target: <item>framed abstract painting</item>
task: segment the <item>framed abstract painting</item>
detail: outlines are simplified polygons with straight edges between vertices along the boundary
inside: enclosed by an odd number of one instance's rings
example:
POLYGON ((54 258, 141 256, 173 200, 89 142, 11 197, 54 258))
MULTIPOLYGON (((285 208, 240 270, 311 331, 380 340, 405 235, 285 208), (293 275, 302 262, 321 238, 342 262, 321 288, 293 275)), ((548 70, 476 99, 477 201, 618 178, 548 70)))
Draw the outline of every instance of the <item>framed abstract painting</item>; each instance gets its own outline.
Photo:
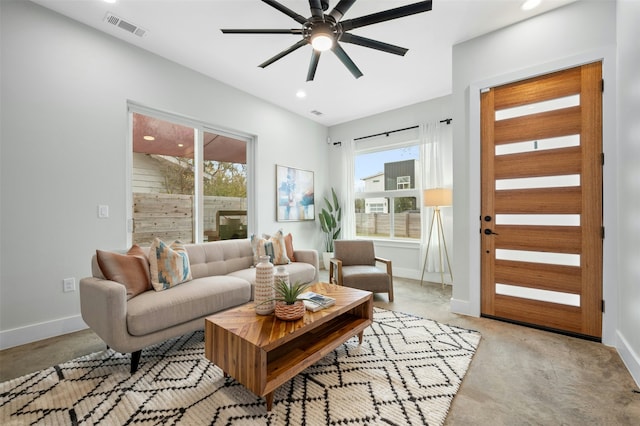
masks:
POLYGON ((279 222, 294 221, 306 221, 315 220, 314 187, 314 172, 280 165, 276 165, 276 188, 277 203, 276 219, 279 222))

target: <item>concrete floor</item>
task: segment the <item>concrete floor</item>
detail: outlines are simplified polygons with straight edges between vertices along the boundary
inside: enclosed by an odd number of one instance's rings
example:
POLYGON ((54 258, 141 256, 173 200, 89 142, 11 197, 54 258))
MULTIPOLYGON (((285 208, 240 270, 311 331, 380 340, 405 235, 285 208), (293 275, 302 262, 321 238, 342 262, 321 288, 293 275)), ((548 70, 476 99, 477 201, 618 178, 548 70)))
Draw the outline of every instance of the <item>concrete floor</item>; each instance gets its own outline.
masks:
MULTIPOLYGON (((441 289, 441 284, 425 283, 422 287, 419 281, 395 278, 395 301, 388 304, 386 295, 375 295, 375 305, 387 309, 418 315, 445 323, 479 331, 482 335, 482 340, 446 419, 446 425, 640 425, 640 395, 638 387, 625 367, 615 349, 593 342, 487 319, 462 316, 450 313, 451 286, 441 289)), ((105 349, 104 343, 89 330, 70 334, 0 351, 0 381, 4 381, 90 353, 105 349)), ((320 279, 327 279, 325 270, 320 279)))

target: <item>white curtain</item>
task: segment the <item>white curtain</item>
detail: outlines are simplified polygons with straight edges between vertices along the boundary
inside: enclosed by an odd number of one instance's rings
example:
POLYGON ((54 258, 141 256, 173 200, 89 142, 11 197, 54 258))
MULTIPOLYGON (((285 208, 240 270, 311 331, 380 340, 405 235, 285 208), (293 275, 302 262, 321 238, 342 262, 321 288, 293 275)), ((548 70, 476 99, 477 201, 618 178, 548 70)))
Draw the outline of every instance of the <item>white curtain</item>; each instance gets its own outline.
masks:
MULTIPOLYGON (((423 160, 422 189, 443 188, 452 189, 452 159, 451 155, 452 143, 452 126, 445 123, 436 122, 421 126, 422 155, 423 160)), ((434 223, 426 266, 426 272, 440 272, 440 264, 439 253, 441 244, 438 240, 437 223, 434 223)), ((452 256, 452 207, 442 207, 441 211, 446 245, 450 260, 452 256)), ((422 258, 424 262, 432 220, 435 208, 424 206, 422 248, 422 258)), ((448 273, 444 247, 442 247, 442 255, 443 271, 448 273)), ((447 275, 444 280, 447 281, 447 275)), ((424 263, 421 268, 425 267, 424 263)))
POLYGON ((355 187, 354 177, 355 173, 355 143, 352 139, 343 143, 342 148, 342 156, 343 174, 346 188, 342 198, 345 202, 343 206, 342 217, 342 226, 341 239, 352 239, 356 236, 354 191, 355 187))

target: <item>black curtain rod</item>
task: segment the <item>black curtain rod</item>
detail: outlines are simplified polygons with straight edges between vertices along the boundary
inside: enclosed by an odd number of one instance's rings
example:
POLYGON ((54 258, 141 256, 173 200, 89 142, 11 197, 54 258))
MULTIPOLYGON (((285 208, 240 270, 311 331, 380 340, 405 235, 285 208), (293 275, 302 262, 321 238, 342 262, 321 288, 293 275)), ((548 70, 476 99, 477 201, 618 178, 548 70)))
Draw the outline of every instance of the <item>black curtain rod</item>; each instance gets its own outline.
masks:
POLYGON ((386 135, 384 136, 389 136, 389 134, 408 130, 415 129, 419 127, 418 125, 410 127, 394 130, 388 131, 380 133, 367 136, 360 137, 353 139, 356 141, 369 138, 386 135))
MULTIPOLYGON (((413 126, 400 129, 393 130, 380 133, 361 137, 355 138, 354 141, 356 141, 374 137, 381 136, 388 136, 393 133, 409 130, 418 128, 420 126, 417 125, 413 126)), ((452 122, 453 118, 447 118, 439 121, 441 122, 439 123, 445 123, 448 125, 452 122)), ((334 142, 333 145, 336 146, 341 146, 341 142, 334 142)))

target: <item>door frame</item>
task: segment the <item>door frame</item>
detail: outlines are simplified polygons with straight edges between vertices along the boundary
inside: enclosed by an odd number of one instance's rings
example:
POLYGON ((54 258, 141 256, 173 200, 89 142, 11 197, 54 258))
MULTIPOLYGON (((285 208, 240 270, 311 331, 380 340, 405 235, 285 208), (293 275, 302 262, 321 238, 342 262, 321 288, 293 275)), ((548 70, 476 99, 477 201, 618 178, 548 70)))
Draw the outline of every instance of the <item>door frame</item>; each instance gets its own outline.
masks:
POLYGON ((468 295, 458 294, 454 283, 451 304, 451 311, 479 317, 481 302, 481 281, 480 248, 481 240, 478 226, 481 206, 480 167, 480 91, 485 88, 498 86, 602 60, 602 74, 605 84, 602 101, 603 111, 602 123, 603 147, 605 162, 603 169, 603 222, 606 234, 603 243, 603 298, 605 305, 602 328, 602 343, 611 346, 616 344, 618 292, 616 284, 618 278, 616 261, 617 257, 617 241, 618 227, 616 223, 617 206, 616 179, 617 160, 616 137, 616 101, 615 48, 604 48, 522 69, 487 79, 469 83, 467 121, 469 172, 466 191, 454 187, 454 206, 459 205, 456 201, 456 197, 466 197, 462 204, 468 206, 467 224, 464 228, 470 232, 465 238, 468 243, 466 247, 468 264, 461 265, 456 262, 459 257, 454 256, 454 277, 468 277, 468 295))

